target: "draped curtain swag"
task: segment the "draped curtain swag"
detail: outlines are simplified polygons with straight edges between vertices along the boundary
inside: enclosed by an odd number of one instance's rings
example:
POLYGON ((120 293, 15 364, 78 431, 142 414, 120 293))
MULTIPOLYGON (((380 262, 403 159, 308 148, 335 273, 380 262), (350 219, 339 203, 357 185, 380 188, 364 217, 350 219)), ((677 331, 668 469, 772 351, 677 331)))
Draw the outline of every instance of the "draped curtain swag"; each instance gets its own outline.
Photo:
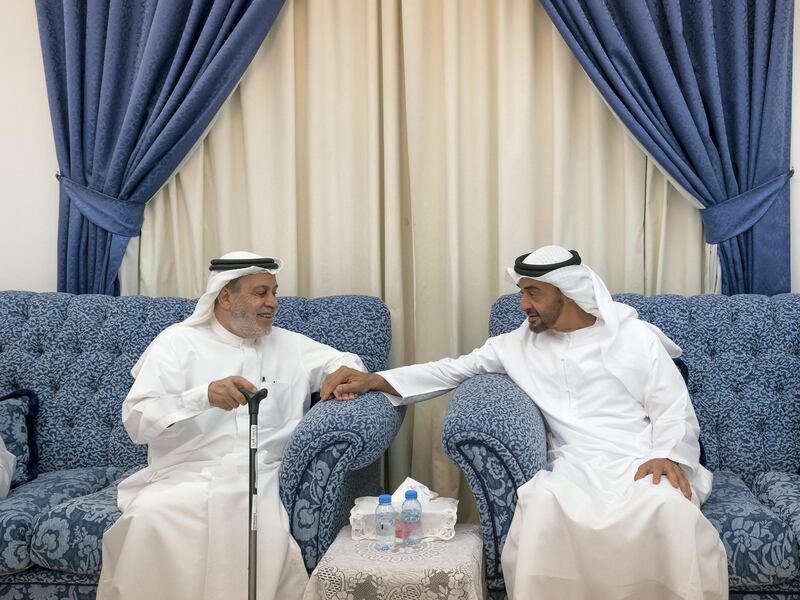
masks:
POLYGON ((58 262, 58 290, 74 293, 118 293, 117 274, 130 237, 139 235, 145 204, 164 184, 199 139, 250 63, 283 4, 283 0, 138 0, 134 2, 109 2, 105 0, 37 0, 36 7, 60 175, 58 262))
POLYGON ((790 291, 789 181, 793 0, 645 0, 625 3, 608 0, 541 0, 542 5, 607 103, 645 149, 673 179, 706 208, 700 210, 708 243, 718 244, 723 293, 777 293, 790 291))

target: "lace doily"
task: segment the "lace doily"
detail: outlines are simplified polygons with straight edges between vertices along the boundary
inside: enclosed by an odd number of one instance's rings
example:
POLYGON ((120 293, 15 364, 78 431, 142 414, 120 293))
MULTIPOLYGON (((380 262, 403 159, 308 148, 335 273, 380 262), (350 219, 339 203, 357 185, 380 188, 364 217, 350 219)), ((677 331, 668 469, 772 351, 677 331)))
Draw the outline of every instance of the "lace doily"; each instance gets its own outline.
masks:
POLYGON ((353 540, 348 527, 343 528, 312 574, 303 600, 481 600, 484 596, 484 574, 482 540, 479 526, 459 524, 451 541, 427 540, 415 548, 397 547, 392 551, 383 552, 376 549, 373 540, 353 540))

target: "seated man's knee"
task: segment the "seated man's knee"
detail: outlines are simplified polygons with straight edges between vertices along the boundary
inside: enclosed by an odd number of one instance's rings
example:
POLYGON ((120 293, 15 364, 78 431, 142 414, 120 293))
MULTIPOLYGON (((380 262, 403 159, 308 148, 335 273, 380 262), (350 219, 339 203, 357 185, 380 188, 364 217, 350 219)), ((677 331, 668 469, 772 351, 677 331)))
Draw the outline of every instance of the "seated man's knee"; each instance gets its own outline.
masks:
POLYGON ((160 515, 168 516, 176 514, 183 514, 201 509, 204 514, 208 501, 207 486, 201 483, 189 482, 169 485, 152 485, 145 488, 138 493, 125 512, 125 516, 138 517, 146 516, 153 517, 160 515))
POLYGON ((637 481, 637 493, 642 494, 647 496, 651 502, 655 502, 666 510, 678 512, 684 512, 692 514, 699 510, 695 496, 697 495, 692 491, 693 500, 687 499, 679 488, 675 488, 667 478, 662 478, 658 485, 653 484, 651 475, 637 481))

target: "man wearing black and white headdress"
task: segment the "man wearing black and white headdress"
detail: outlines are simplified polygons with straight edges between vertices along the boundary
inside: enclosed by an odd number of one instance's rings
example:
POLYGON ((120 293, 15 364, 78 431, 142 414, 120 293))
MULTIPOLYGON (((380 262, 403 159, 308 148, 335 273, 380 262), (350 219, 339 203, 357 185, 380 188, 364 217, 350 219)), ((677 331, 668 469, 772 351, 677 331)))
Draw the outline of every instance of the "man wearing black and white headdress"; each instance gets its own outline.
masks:
POLYGON ((522 292, 520 307, 528 320, 513 332, 494 337, 468 355, 371 374, 341 368, 323 382, 322 396, 349 399, 369 389, 382 390, 396 404, 408 404, 441 395, 474 374, 505 373, 537 403, 549 429, 548 470, 540 472, 518 489, 518 502, 502 554, 502 567, 511 600, 543 599, 598 600, 706 600, 727 598, 727 559, 718 533, 698 508, 711 491, 712 474, 699 464, 699 425, 684 382, 672 360, 682 352, 659 328, 638 319, 635 309, 613 301, 603 281, 582 262, 577 252, 550 245, 518 258, 506 273, 522 292))
POLYGON ((249 416, 245 398, 238 388, 270 390, 259 411, 258 460, 258 599, 263 600, 300 599, 308 579, 298 545, 289 533, 288 516, 279 498, 278 475, 285 446, 310 404, 310 393, 319 389, 324 376, 343 365, 364 369, 359 358, 272 325, 278 307, 276 278, 283 261, 236 251, 212 262, 207 289, 189 319, 168 328, 155 338, 132 369, 135 381, 123 405, 123 424, 134 442, 148 444, 148 466, 120 483, 117 500, 123 515, 104 536, 102 570, 98 592, 98 599, 230 600, 247 597, 247 548, 249 416))

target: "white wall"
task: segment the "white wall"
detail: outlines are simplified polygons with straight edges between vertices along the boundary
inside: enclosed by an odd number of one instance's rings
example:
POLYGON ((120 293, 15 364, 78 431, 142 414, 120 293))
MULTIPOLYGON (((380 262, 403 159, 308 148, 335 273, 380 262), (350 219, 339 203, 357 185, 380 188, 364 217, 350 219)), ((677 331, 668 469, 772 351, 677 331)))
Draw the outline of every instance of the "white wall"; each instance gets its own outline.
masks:
POLYGON ((33 0, 4 0, 0 22, 0 71, 4 90, 0 95, 0 240, 0 290, 15 289, 53 292, 56 288, 56 254, 58 186, 54 176, 58 168, 55 153, 34 4, 33 0))
MULTIPOLYGON (((4 0, 0 25, 0 68, 5 90, 0 96, 0 181, 3 187, 0 193, 0 289, 15 289, 39 291, 52 291, 56 289, 56 254, 58 187, 54 175, 58 168, 54 149, 34 3, 30 0, 4 0)), ((800 207, 800 168, 792 182, 792 291, 800 292, 800 207)), ((792 127, 792 164, 800 167, 800 111, 795 109, 792 127)), ((800 107, 800 42, 798 44, 793 67, 793 107, 800 107)), ((795 10, 795 32, 799 32, 800 10, 795 10)))

